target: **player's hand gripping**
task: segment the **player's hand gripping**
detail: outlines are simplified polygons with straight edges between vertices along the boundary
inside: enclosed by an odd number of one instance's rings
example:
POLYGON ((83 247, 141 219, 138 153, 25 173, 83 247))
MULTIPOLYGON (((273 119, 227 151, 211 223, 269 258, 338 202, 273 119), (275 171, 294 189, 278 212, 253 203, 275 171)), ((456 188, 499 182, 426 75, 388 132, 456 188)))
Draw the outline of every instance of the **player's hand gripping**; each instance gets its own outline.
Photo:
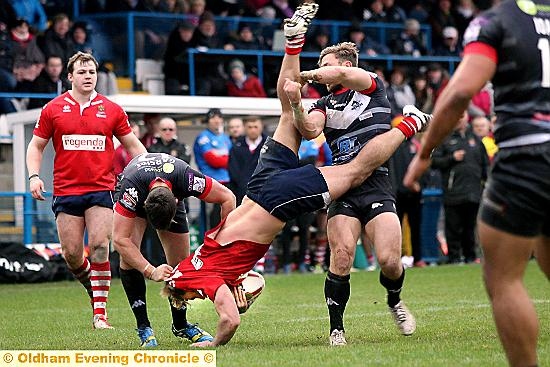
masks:
POLYGON ((147 275, 144 275, 147 277, 151 280, 158 282, 164 281, 169 278, 173 271, 173 269, 170 265, 164 264, 162 264, 157 267, 153 268, 151 272, 147 275))
POLYGON ((248 304, 247 302, 246 295, 242 286, 238 286, 233 288, 232 292, 240 315, 246 312, 248 308, 248 304))

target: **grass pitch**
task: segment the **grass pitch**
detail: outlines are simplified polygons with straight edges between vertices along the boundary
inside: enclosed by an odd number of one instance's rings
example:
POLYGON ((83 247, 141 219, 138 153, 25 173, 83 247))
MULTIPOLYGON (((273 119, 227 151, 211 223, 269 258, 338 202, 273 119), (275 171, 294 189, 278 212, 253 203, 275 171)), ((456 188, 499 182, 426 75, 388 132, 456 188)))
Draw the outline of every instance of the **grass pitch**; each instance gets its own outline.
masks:
MULTIPOLYGON (((405 337, 399 334, 386 307, 384 290, 378 281, 378 272, 353 272, 351 279, 351 298, 346 311, 345 319, 347 347, 328 347, 328 317, 323 295, 324 275, 305 274, 266 276, 266 288, 263 294, 245 315, 237 333, 229 344, 217 349, 217 367, 244 366, 328 366, 506 366, 506 360, 497 337, 488 300, 483 287, 480 265, 416 268, 407 270, 403 298, 417 319, 417 330, 413 336, 405 337)), ((91 311, 84 289, 76 282, 64 282, 23 285, 0 285, 0 349, 139 349, 134 320, 119 280, 113 280, 108 306, 109 319, 116 330, 91 330, 91 311)), ((550 287, 545 277, 532 261, 527 270, 525 280, 538 312, 540 321, 539 366, 550 365, 550 287)), ((170 314, 167 301, 158 296, 161 284, 148 282, 148 304, 149 316, 159 342, 159 350, 188 349, 188 345, 173 337, 170 331, 170 314)), ((217 318, 212 303, 208 301, 193 301, 188 314, 189 319, 214 334, 217 318)))

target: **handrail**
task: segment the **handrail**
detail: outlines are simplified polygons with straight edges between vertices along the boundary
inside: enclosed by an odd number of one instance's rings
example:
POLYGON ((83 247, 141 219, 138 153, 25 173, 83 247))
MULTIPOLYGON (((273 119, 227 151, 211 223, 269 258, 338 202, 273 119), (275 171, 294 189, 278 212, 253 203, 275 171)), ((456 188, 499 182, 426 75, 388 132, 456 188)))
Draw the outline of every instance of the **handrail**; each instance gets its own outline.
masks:
MULTIPOLYGON (((34 215, 42 213, 41 211, 37 211, 32 209, 33 205, 33 198, 31 192, 0 192, 0 197, 23 197, 23 244, 27 244, 32 243, 32 229, 34 221, 34 215)), ((50 193, 43 193, 44 196, 49 197, 53 195, 50 193)))

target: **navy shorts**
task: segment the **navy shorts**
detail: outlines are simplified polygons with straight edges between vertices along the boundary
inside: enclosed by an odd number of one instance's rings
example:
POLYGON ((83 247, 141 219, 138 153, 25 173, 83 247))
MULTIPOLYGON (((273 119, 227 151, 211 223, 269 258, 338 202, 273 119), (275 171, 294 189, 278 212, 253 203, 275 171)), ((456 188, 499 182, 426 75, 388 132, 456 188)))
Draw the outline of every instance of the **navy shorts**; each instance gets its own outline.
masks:
POLYGON ((292 150, 268 137, 261 151, 257 167, 248 184, 247 196, 262 207, 272 215, 284 222, 291 220, 302 214, 315 211, 324 208, 330 201, 327 183, 319 170, 314 166, 310 164, 300 167, 298 158, 292 150))
POLYGON ((386 212, 391 212, 396 213, 395 200, 391 185, 390 179, 388 175, 375 173, 367 179, 364 183, 357 187, 352 189, 338 199, 331 203, 328 210, 328 218, 338 215, 343 215, 356 218, 361 221, 363 226, 379 214, 386 212))
POLYGON ((113 193, 112 191, 102 191, 98 192, 94 192, 81 195, 65 196, 53 196, 52 209, 56 217, 61 212, 75 216, 83 217, 86 210, 94 206, 99 206, 113 209, 114 204, 113 193))
POLYGON ((531 237, 541 235, 550 236, 550 142, 542 144, 520 147, 501 149, 495 157, 489 180, 486 185, 479 213, 480 219, 485 223, 500 230, 520 236, 531 237))

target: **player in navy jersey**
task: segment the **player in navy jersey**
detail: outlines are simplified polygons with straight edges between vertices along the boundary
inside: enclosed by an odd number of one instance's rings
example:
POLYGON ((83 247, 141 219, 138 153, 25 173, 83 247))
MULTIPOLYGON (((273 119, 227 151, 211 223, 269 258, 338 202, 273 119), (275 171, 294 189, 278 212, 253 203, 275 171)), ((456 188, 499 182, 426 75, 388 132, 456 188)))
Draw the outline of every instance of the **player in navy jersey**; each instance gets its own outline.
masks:
POLYGON ((181 303, 190 299, 207 297, 213 302, 219 317, 217 330, 213 341, 198 342, 191 345, 201 347, 225 344, 232 338, 240 323, 238 308, 239 300, 237 286, 267 250, 271 242, 284 226, 285 222, 305 213, 319 210, 361 183, 378 167, 387 160, 405 138, 410 138, 427 123, 430 117, 411 106, 407 106, 404 119, 393 129, 370 140, 353 160, 343 165, 318 167, 311 165, 299 166, 298 151, 302 138, 295 126, 292 106, 300 103, 299 54, 302 48, 307 27, 317 10, 317 4, 306 3, 298 7, 292 19, 285 21, 286 48, 277 85, 277 89, 282 111, 278 126, 272 138, 268 138, 261 151, 257 167, 248 185, 247 195, 240 206, 233 211, 214 229, 206 233, 204 243, 198 252, 182 261, 167 280, 166 292, 181 303))
MULTIPOLYGON (((353 263, 357 241, 364 227, 368 239, 374 246, 380 268, 380 283, 387 289, 387 304, 396 324, 403 335, 412 335, 416 327, 415 319, 400 297, 406 271, 401 262, 401 226, 396 212, 395 201, 388 172, 387 163, 383 163, 358 187, 354 188, 337 200, 333 201, 328 209, 327 233, 331 252, 329 269, 325 282, 325 297, 330 319, 330 344, 335 346, 346 345, 343 316, 350 296, 350 271, 353 263)), ((327 85, 330 94, 318 100, 306 114, 300 103, 293 107, 297 128, 306 139, 315 138, 323 132, 332 151, 334 165, 340 165, 351 161, 371 139, 391 129, 391 111, 383 83, 377 76, 358 67, 358 51, 356 45, 350 42, 344 42, 324 49, 319 56, 319 69, 301 72, 302 83, 310 81, 327 85)))
MULTIPOLYGON (((115 206, 113 240, 115 248, 120 254, 121 280, 136 321, 138 334, 142 347, 156 347, 157 343, 147 313, 145 277, 157 281, 163 280, 179 262, 189 255, 190 236, 183 198, 194 196, 207 202, 220 204, 222 219, 235 207, 235 198, 230 190, 213 179, 193 169, 184 161, 164 153, 144 153, 134 158, 123 171, 117 191, 118 197, 115 206), (166 254, 167 263, 155 268, 142 255, 139 248, 148 219, 156 229, 166 254)), ((175 336, 189 339, 193 342, 212 340, 211 336, 197 326, 187 322, 185 309, 179 310, 172 307, 172 330, 175 336)))
POLYGON ((550 161, 550 1, 517 1, 508 0, 481 14, 471 22, 464 35, 465 43, 464 58, 435 106, 433 124, 424 137, 422 147, 412 162, 405 178, 405 184, 412 188, 418 188, 417 180, 430 163, 430 154, 453 129, 472 97, 491 79, 494 87, 495 111, 497 116, 495 138, 499 151, 496 155, 484 193, 478 218, 478 230, 484 256, 483 267, 484 280, 499 336, 511 366, 537 366, 536 348, 539 329, 536 311, 523 283, 523 276, 529 260, 534 254, 542 271, 550 278, 550 161))

